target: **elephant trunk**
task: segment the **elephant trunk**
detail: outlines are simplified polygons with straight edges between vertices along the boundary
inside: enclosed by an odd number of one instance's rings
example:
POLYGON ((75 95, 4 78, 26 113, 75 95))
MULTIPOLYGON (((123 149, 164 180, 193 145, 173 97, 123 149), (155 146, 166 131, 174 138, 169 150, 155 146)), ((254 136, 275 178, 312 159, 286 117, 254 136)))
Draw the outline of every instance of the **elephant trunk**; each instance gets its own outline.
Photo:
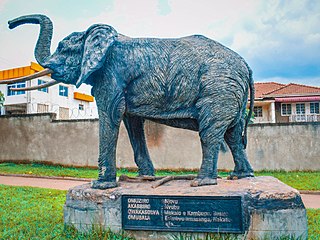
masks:
POLYGON ((40 26, 40 32, 38 40, 35 49, 35 57, 39 64, 43 65, 46 59, 51 55, 50 50, 52 35, 53 30, 53 26, 51 20, 47 17, 43 15, 36 14, 34 15, 28 15, 19 17, 8 22, 10 30, 20 25, 25 24, 39 24, 40 26))

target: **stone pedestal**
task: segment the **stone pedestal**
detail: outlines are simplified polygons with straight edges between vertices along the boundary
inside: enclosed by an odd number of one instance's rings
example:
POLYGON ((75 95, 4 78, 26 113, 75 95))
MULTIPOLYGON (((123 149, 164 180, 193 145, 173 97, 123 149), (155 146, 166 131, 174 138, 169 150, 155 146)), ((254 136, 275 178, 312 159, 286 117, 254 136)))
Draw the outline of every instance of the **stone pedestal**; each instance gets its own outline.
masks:
MULTIPOLYGON (((66 202, 64 208, 64 222, 68 225, 72 225, 80 231, 86 231, 92 229, 92 225, 102 226, 117 232, 122 230, 122 195, 151 196, 203 197, 241 197, 242 206, 243 228, 243 233, 237 234, 241 239, 245 236, 246 239, 274 239, 283 236, 292 236, 303 239, 307 239, 307 222, 306 211, 298 191, 286 185, 275 178, 271 177, 256 177, 237 180, 233 180, 219 179, 217 186, 190 187, 190 181, 182 180, 175 180, 167 183, 156 188, 152 188, 152 182, 135 183, 121 182, 118 188, 103 190, 91 189, 89 184, 82 185, 69 189, 66 202)), ((131 234, 138 239, 167 239, 173 235, 179 235, 179 232, 152 230, 148 231, 144 230, 126 230, 131 234)), ((206 233, 197 232, 195 236, 205 236, 206 233)), ((188 236, 193 233, 188 232, 188 236)))

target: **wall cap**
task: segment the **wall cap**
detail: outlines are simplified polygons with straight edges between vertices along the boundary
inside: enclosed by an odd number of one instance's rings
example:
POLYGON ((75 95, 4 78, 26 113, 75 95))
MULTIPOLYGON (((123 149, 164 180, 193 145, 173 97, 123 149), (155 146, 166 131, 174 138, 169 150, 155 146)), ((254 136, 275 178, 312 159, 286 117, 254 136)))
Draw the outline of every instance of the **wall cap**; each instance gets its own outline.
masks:
MULTIPOLYGON (((99 120, 98 118, 88 119, 66 119, 60 120, 62 119, 56 119, 57 114, 55 113, 35 113, 31 114, 26 114, 6 115, 0 115, 0 118, 28 118, 45 116, 49 116, 52 120, 52 122, 58 123, 59 122, 95 122, 99 120)), ((289 126, 312 125, 320 125, 320 122, 296 122, 292 123, 259 123, 249 124, 248 127, 252 127, 277 126, 289 126)))

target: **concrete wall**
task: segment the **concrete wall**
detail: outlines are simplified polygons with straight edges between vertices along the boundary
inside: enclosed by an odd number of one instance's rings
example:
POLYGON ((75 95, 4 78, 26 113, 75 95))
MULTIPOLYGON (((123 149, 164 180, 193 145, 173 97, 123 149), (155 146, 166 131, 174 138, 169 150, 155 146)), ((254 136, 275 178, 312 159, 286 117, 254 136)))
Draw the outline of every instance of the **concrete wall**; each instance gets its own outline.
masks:
POLYGON ((96 162, 98 151, 98 124, 97 120, 68 121, 54 121, 55 114, 29 114, 31 115, 4 116, 0 116, 0 161, 24 161, 22 160, 50 162, 57 164, 83 166, 96 166, 96 162))
MULTIPOLYGON (((82 166, 97 166, 98 150, 98 120, 78 120, 60 121, 54 120, 54 114, 37 114, 39 115, 0 116, 0 162, 9 161, 38 161, 56 164, 82 166)), ((320 123, 304 123, 286 124, 257 124, 249 126, 248 137, 248 146, 247 151, 254 170, 268 169, 273 170, 320 170, 320 123)), ((145 127, 150 154, 157 169, 196 169, 200 167, 201 161, 201 148, 197 132, 167 127, 147 121, 145 127)), ((117 167, 131 168, 135 167, 132 150, 125 130, 122 125, 119 137, 117 153, 117 167)), ((219 160, 219 169, 233 169, 233 164, 230 152, 220 153, 219 160)))

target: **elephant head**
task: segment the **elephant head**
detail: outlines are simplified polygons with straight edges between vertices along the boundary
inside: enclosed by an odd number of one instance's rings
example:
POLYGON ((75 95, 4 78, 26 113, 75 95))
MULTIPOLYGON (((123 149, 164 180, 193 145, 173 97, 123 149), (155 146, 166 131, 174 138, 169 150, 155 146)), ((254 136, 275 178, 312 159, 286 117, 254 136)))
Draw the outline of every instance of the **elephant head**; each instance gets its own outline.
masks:
MULTIPOLYGON (((34 51, 35 57, 38 62, 45 70, 34 75, 22 78, 4 81, 2 81, 3 84, 7 84, 29 80, 51 73, 51 77, 55 80, 49 83, 51 85, 61 82, 68 84, 73 84, 78 87, 83 83, 89 83, 91 74, 101 68, 106 59, 107 52, 117 36, 117 32, 110 26, 102 24, 96 24, 91 26, 87 31, 81 32, 74 32, 62 40, 53 54, 50 53, 50 49, 53 29, 51 20, 46 16, 36 14, 38 15, 29 15, 20 17, 8 22, 10 30, 22 24, 40 24, 40 34, 34 51)), ((23 90, 31 90, 44 87, 48 87, 48 83, 44 86, 41 85, 36 87, 26 88, 23 90)))

